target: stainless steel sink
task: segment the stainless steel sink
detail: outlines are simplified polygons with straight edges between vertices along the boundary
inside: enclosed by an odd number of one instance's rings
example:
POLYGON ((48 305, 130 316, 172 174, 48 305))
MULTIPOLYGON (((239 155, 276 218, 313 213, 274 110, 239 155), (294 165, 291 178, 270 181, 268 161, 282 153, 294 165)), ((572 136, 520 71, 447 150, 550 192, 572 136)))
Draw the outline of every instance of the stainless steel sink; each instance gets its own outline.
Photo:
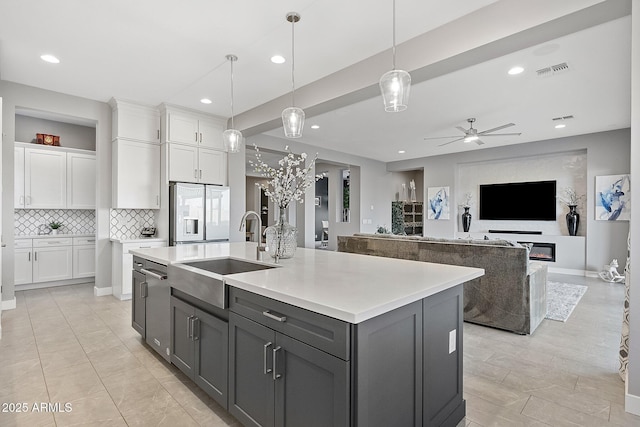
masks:
POLYGON ((271 266, 260 264, 229 258, 223 258, 225 259, 220 259, 200 261, 183 263, 183 265, 187 265, 221 275, 225 275, 248 272, 274 268, 271 266))
POLYGON ((230 258, 220 258, 222 259, 187 262, 168 265, 167 276, 170 286, 208 303, 221 308, 226 308, 227 302, 225 276, 235 274, 270 269, 276 267, 230 258))

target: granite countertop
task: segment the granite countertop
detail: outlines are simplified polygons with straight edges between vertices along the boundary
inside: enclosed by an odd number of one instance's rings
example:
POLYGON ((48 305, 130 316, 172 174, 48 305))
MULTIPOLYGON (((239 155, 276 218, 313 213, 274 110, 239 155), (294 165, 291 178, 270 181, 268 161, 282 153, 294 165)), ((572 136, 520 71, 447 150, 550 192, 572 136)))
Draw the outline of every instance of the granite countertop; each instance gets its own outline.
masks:
MULTIPOLYGON (((483 275, 484 269, 362 255, 302 248, 298 248, 293 259, 280 260, 277 268, 225 276, 225 281, 229 285, 351 323, 358 323, 432 295, 483 275)), ((170 247, 130 250, 134 255, 166 265, 182 262, 229 257, 255 262, 256 244, 250 242, 182 245, 170 247)), ((269 255, 265 253, 264 264, 275 265, 269 255)))
POLYGON ((39 234, 25 235, 15 235, 13 239, 32 239, 53 238, 62 238, 85 237, 95 237, 95 233, 80 233, 72 234, 74 233, 66 234, 61 233, 56 235, 50 234, 45 234, 37 235, 39 234))

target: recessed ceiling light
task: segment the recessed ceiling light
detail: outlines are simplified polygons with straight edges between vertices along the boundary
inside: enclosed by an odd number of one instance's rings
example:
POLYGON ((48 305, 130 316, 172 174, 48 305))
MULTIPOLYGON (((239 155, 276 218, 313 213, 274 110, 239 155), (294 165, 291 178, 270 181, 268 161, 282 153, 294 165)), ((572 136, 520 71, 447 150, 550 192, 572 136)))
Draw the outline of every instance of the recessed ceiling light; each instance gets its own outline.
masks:
POLYGON ((522 73, 524 70, 524 68, 520 66, 513 66, 508 72, 509 75, 516 75, 522 73))
POLYGON ((277 64, 281 64, 285 62, 286 61, 284 57, 280 55, 275 55, 271 57, 271 62, 277 64))
POLYGON ((564 124, 558 124, 554 127, 557 129, 565 128, 567 126, 564 124))
POLYGON ((206 104, 211 104, 212 102, 213 101, 207 98, 202 98, 200 101, 201 103, 206 104))
POLYGON ((315 124, 311 126, 311 129, 319 129, 320 127, 321 126, 315 124))
POLYGON ((407 151, 403 150, 400 150, 399 149, 398 154, 403 154, 407 151))
POLYGON ((46 54, 45 54, 40 57, 43 61, 45 61, 51 63, 56 64, 60 63, 60 60, 56 57, 54 55, 46 54))

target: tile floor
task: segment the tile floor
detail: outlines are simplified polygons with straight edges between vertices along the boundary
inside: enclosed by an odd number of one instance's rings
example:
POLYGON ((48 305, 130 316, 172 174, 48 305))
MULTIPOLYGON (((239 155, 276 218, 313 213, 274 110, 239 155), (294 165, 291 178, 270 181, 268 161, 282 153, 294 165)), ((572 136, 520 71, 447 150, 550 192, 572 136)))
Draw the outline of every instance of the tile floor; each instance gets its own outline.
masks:
MULTIPOLYGON (((17 292, 17 309, 2 312, 3 337, 0 341, 0 404, 27 403, 27 412, 0 412, 0 426, 66 426, 70 425, 111 426, 239 426, 238 422, 179 372, 142 344, 140 336, 130 327, 130 302, 121 302, 111 297, 93 297, 93 284, 17 292), (37 411, 41 402, 60 403, 59 408, 37 411), (71 411, 65 412, 65 403, 70 404, 71 411)), ((605 283, 599 280, 572 276, 552 275, 551 280, 587 284, 589 289, 568 321, 564 323, 545 320, 533 336, 522 336, 466 323, 464 334, 465 370, 464 375, 467 416, 460 426, 639 426, 640 418, 624 413, 624 385, 617 375, 617 359, 623 290, 622 285, 605 283)))

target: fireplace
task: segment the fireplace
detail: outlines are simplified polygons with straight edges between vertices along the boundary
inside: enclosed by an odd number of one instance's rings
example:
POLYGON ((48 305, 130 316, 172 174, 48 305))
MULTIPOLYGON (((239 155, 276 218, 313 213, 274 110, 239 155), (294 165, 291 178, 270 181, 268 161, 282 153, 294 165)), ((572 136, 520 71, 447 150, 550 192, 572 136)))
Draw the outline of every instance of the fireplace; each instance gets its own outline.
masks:
POLYGON ((551 262, 555 262, 556 258, 555 252, 556 252, 556 243, 534 242, 520 242, 518 243, 529 245, 531 246, 529 259, 532 260, 544 261, 551 262))

